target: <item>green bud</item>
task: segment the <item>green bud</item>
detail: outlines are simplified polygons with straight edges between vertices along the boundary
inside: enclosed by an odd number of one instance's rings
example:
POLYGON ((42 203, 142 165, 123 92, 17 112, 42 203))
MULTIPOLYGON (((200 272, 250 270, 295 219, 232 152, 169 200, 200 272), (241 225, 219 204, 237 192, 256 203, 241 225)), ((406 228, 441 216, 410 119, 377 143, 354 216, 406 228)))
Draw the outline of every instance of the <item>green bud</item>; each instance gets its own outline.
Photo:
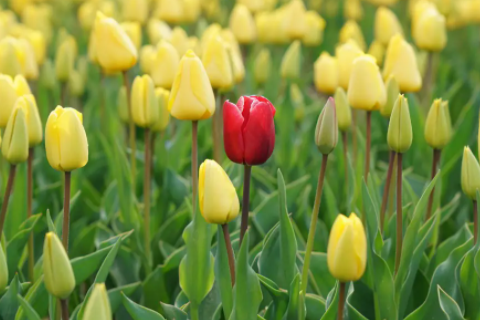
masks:
POLYGON ((433 148, 439 150, 443 149, 447 145, 450 140, 451 136, 451 129, 450 116, 448 106, 448 102, 445 102, 440 99, 436 99, 432 105, 427 116, 425 127, 425 138, 428 144, 433 148))
POLYGON ((85 320, 95 319, 96 320, 111 320, 112 316, 111 309, 108 296, 105 285, 102 283, 100 284, 96 284, 88 301, 85 310, 83 318, 85 320))
POLYGON ((387 98, 387 102, 382 106, 381 105, 380 111, 381 115, 385 117, 386 118, 390 118, 394 105, 397 100, 398 96, 400 93, 400 88, 398 83, 393 76, 390 76, 386 83, 387 98))
POLYGON ((300 77, 301 61, 301 45, 300 41, 296 40, 290 45, 282 59, 281 68, 280 72, 283 79, 294 80, 298 79, 300 77))
POLYGON ((338 140, 338 124, 337 120, 335 103, 334 99, 330 97, 327 102, 322 111, 318 119, 315 134, 315 142, 319 150, 323 154, 328 154, 333 151, 337 144, 338 140))
POLYGON ((336 112, 338 119, 338 126, 341 131, 346 131, 350 128, 352 120, 351 108, 349 104, 347 95, 344 89, 339 86, 336 91, 334 96, 336 108, 336 112))
POLYGON ((28 157, 29 141, 28 130, 27 126, 28 110, 27 106, 23 103, 21 99, 18 99, 8 121, 3 137, 2 152, 3 157, 11 164, 17 164, 26 161, 28 157))
POLYGON ((293 83, 290 86, 290 99, 293 105, 294 109, 295 120, 299 122, 300 122, 304 119, 305 115, 305 103, 303 94, 297 84, 293 83))
POLYGON ((394 151, 399 153, 403 153, 407 151, 411 146, 413 137, 411 120, 410 117, 408 102, 406 98, 402 95, 399 95, 396 101, 391 114, 389 126, 387 139, 389 147, 394 151))
POLYGON ((54 296, 60 299, 64 299, 68 297, 74 289, 76 284, 72 267, 67 254, 62 244, 56 234, 52 232, 46 234, 44 245, 43 260, 44 281, 47 291, 54 296))
POLYGON ((480 189, 480 166, 477 160, 471 151, 469 147, 465 147, 463 157, 462 163, 461 178, 461 183, 463 192, 471 199, 476 200, 476 191, 480 189))
POLYGON ((2 292, 6 287, 8 283, 9 274, 8 273, 8 268, 5 254, 4 253, 2 247, 0 243, 0 292, 2 292))

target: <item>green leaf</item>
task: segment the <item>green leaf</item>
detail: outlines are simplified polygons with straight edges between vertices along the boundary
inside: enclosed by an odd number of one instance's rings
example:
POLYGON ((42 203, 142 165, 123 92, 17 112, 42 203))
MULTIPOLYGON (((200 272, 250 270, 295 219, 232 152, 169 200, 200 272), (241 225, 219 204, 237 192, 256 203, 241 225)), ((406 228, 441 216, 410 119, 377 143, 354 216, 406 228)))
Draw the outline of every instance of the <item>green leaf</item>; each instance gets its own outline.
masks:
POLYGON ((188 320, 188 315, 182 310, 172 305, 165 304, 161 302, 160 302, 163 312, 164 317, 165 315, 166 320, 188 320))
POLYGON ((306 320, 317 320, 321 318, 325 313, 325 301, 319 296, 307 293, 306 298, 305 296, 306 315, 306 320))
POLYGON ((264 316, 267 319, 281 319, 284 315, 287 310, 289 298, 289 295, 284 290, 280 289, 276 283, 269 279, 261 275, 257 275, 260 282, 269 294, 273 301, 269 306, 264 316))
POLYGON ((96 251, 85 256, 76 258, 71 260, 72 268, 74 272, 76 283, 81 283, 88 279, 99 267, 113 247, 114 246, 110 246, 96 251))
POLYGON ((287 311, 284 316, 282 320, 300 320, 298 316, 299 316, 298 312, 300 305, 299 305, 300 283, 300 274, 297 274, 292 283, 290 287, 289 294, 289 299, 287 311))
POLYGON ((441 310, 445 313, 446 318, 449 320, 463 320, 464 318, 460 309, 460 308, 455 300, 451 297, 439 286, 438 287, 438 297, 441 310))
POLYGON ((41 320, 41 318, 40 317, 32 307, 22 296, 18 295, 17 296, 17 297, 21 307, 25 310, 25 313, 28 319, 29 320, 41 320))
MULTIPOLYGON (((329 292, 329 297, 331 297, 332 298, 327 300, 327 301, 331 302, 327 304, 325 313, 324 314, 321 319, 322 320, 336 320, 337 318, 337 314, 339 298, 339 294, 338 292, 339 288, 339 284, 337 281, 337 283, 330 293, 329 292)), ((308 317, 308 312, 307 314, 307 319, 308 317)))
POLYGON ((123 286, 121 286, 108 290, 108 295, 110 303, 112 313, 114 314, 122 303, 122 295, 125 296, 129 296, 135 292, 140 286, 141 285, 140 281, 135 283, 130 284, 123 286))
MULTIPOLYGON (((25 299, 28 304, 33 307, 40 316, 44 316, 47 314, 49 299, 49 295, 45 287, 43 279, 43 275, 38 279, 37 279, 33 286, 30 288, 25 296, 25 299)), ((15 317, 15 320, 24 320, 28 319, 26 314, 23 309, 23 306, 20 306, 15 317)))
POLYGON ((222 228, 217 228, 217 252, 215 258, 215 275, 220 290, 222 306, 225 319, 227 319, 230 317, 233 307, 233 290, 231 282, 231 277, 230 273, 227 249, 223 235, 222 228))
POLYGON ((16 313, 19 307, 19 302, 17 297, 21 292, 21 287, 20 282, 18 279, 18 274, 16 274, 11 282, 8 290, 3 296, 0 300, 0 319, 6 319, 4 320, 14 319, 16 313))
POLYGON ((163 316, 156 312, 152 310, 146 308, 136 303, 129 299, 126 295, 122 293, 122 300, 123 304, 127 311, 134 320, 166 320, 163 316))

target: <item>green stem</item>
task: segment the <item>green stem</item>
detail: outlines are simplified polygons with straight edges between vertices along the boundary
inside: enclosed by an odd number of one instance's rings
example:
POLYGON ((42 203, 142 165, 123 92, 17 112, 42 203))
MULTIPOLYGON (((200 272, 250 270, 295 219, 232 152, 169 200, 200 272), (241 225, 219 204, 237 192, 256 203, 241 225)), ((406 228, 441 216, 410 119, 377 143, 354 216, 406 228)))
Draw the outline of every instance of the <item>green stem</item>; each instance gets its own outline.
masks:
POLYGON ((68 300, 67 299, 64 299, 60 300, 60 301, 62 317, 62 320, 69 320, 68 302, 68 300))
POLYGON ((394 164, 395 155, 393 151, 391 151, 390 154, 389 160, 389 164, 386 178, 382 200, 380 215, 380 224, 381 232, 383 233, 385 218, 386 210, 388 201, 391 182, 394 164))
POLYGON ((365 177, 365 182, 368 182, 368 178, 370 167, 370 160, 371 140, 371 117, 372 113, 371 111, 367 111, 366 118, 366 151, 365 170, 365 174, 364 179, 365 177))
POLYGON ((145 129, 145 150, 144 154, 145 158, 144 175, 144 236, 144 240, 145 252, 148 262, 150 263, 151 254, 150 243, 150 196, 151 166, 150 162, 151 158, 150 151, 151 153, 151 132, 149 129, 145 129))
MULTIPOLYGON (((27 218, 30 218, 32 215, 33 188, 33 169, 34 149, 29 147, 29 155, 27 165, 27 218)), ((29 235, 28 246, 28 272, 30 281, 33 282, 34 280, 34 245, 33 232, 29 235)))
POLYGON ((190 312, 191 320, 200 320, 199 315, 199 313, 198 306, 192 302, 190 304, 190 312))
POLYGON ((12 164, 10 168, 10 171, 4 197, 0 214, 0 242, 2 238, 2 234, 6 217, 9 199, 11 194, 15 177, 16 170, 16 166, 12 164))
MULTIPOLYGON (((437 169, 441 154, 441 150, 434 149, 433 152, 433 158, 431 175, 431 179, 432 179, 436 176, 437 169)), ((430 194, 428 203, 427 207, 427 211, 426 220, 429 220, 431 216, 431 213, 433 205, 434 196, 435 192, 435 188, 433 188, 430 194)))
POLYGON ((242 241, 245 234, 248 228, 249 208, 250 189, 251 175, 251 171, 252 167, 248 165, 244 164, 244 179, 243 192, 242 215, 241 221, 240 240, 239 245, 241 246, 242 241))
POLYGON ((396 233, 396 248, 395 271, 395 275, 397 274, 400 264, 403 245, 403 225, 402 202, 402 154, 397 152, 397 217, 396 222, 397 220, 396 233))
POLYGON ((127 100, 129 119, 129 134, 130 154, 131 171, 132 177, 132 188, 135 194, 136 187, 135 189, 136 181, 136 136, 135 125, 133 121, 132 111, 132 107, 130 99, 131 94, 131 90, 128 79, 127 70, 122 73, 123 77, 123 82, 126 89, 127 96, 127 100))
POLYGON ((64 177, 65 177, 64 182, 64 215, 62 233, 62 242, 65 250, 68 254, 69 229, 70 223, 70 206, 71 184, 71 172, 65 172, 64 177))
POLYGON ((192 165, 192 197, 193 215, 195 215, 197 206, 198 180, 198 121, 192 121, 192 161, 191 159, 192 165))

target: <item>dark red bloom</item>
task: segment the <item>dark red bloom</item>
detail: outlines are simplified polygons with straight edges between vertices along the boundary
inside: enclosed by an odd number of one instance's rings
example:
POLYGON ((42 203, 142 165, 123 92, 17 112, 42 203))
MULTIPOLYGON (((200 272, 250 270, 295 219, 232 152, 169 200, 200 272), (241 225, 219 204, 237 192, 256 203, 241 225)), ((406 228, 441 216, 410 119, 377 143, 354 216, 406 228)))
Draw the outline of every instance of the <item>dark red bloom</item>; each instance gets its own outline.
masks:
POLYGON ((242 96, 239 100, 236 105, 228 101, 225 102, 223 108, 224 145, 227 156, 234 162, 242 164, 253 165, 257 165, 265 163, 272 154, 275 143, 275 127, 273 119, 276 111, 273 105, 268 99, 258 96, 242 96))

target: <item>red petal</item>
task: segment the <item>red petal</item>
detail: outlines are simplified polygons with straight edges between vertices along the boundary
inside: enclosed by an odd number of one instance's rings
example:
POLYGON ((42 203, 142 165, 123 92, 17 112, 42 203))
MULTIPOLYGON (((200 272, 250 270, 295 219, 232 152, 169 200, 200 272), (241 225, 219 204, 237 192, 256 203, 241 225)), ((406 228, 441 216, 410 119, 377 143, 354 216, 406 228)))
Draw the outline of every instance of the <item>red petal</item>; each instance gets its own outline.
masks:
POLYGON ((275 116, 276 110, 272 103, 266 98, 262 96, 251 96, 251 98, 253 98, 261 102, 267 103, 270 107, 272 109, 273 115, 274 116, 275 116))
POLYGON ((249 165, 257 165, 265 163, 273 152, 275 141, 275 127, 273 118, 275 110, 268 100, 262 101, 248 97, 252 102, 250 105, 250 111, 249 120, 245 125, 243 131, 243 141, 245 149, 245 163, 249 165))
POLYGON ((225 151, 230 160, 237 163, 244 164, 244 144, 242 130, 244 119, 241 113, 243 107, 239 107, 236 105, 226 100, 223 107, 223 115, 224 145, 225 151))

